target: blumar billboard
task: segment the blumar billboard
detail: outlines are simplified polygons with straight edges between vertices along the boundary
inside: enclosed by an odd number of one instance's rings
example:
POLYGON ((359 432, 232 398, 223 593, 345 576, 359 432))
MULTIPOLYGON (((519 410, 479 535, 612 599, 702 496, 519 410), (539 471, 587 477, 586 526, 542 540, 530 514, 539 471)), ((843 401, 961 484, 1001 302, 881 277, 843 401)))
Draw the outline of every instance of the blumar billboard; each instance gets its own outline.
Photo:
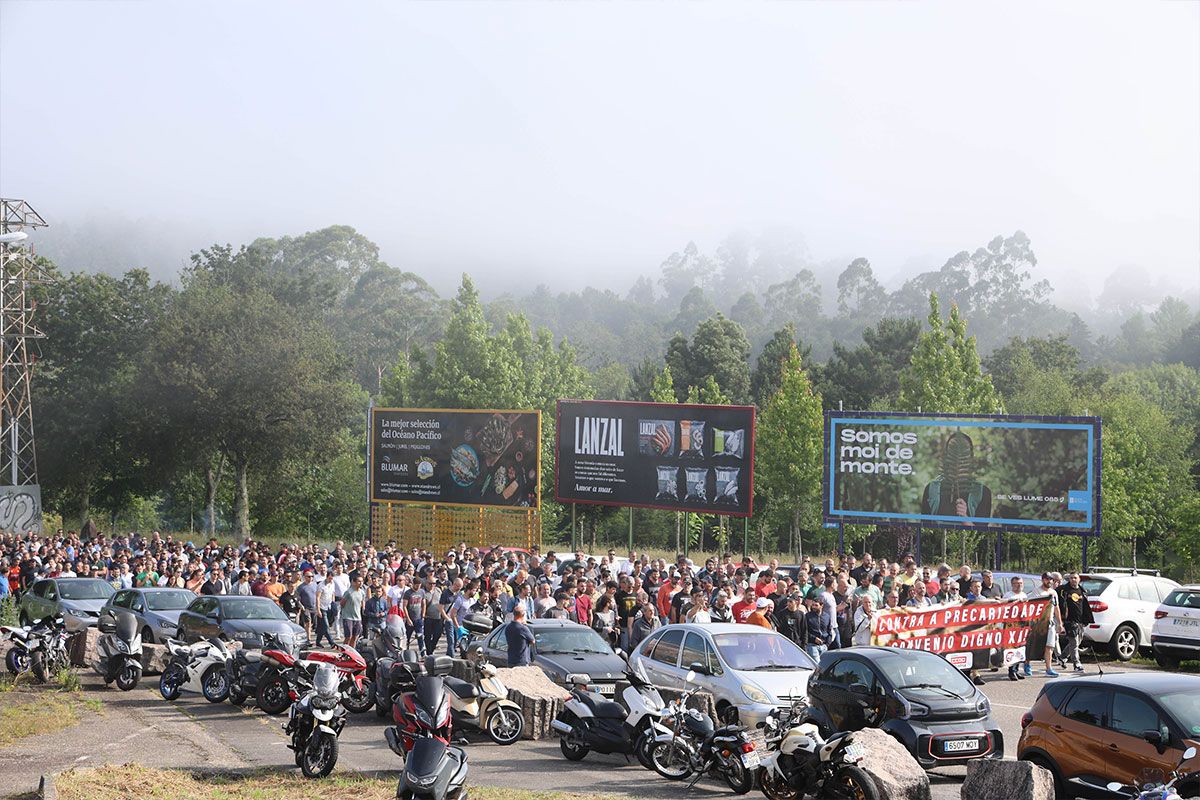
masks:
POLYGON ((373 502, 396 502, 443 505, 535 507, 540 506, 540 411, 413 409, 372 408, 370 414, 369 431, 370 497, 373 502))
POLYGON ((600 401, 560 400, 557 409, 556 440, 556 497, 560 502, 643 507, 711 514, 751 516, 753 500, 754 434, 755 414, 753 406, 696 405, 600 401))
POLYGON ((825 412, 825 520, 850 523, 909 523, 935 527, 996 527, 1019 530, 1041 530, 1094 536, 1099 530, 1100 426, 1099 418, 895 414, 867 412, 825 412))

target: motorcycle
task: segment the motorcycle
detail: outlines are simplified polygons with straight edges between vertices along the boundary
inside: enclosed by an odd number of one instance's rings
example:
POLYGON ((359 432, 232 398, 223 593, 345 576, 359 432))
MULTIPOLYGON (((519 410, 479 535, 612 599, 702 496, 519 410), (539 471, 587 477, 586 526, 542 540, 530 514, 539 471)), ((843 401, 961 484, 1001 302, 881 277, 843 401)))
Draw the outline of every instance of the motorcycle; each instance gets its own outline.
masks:
MULTIPOLYGON (((1117 781, 1109 782, 1105 787, 1109 793, 1124 800, 1181 800, 1181 795, 1175 785, 1182 779, 1194 776, 1195 772, 1181 772, 1182 764, 1197 756, 1197 748, 1189 747, 1183 752, 1180 762, 1172 772, 1169 780, 1165 780, 1161 770, 1155 769, 1144 770, 1137 778, 1136 783, 1127 785, 1117 781)), ((1072 778, 1071 783, 1091 789, 1099 788, 1085 781, 1072 778)))
POLYGON ((431 656, 426 658, 422 674, 415 678, 413 690, 403 694, 393 706, 393 719, 396 724, 384 732, 390 748, 394 739, 401 748, 401 752, 410 752, 416 740, 425 734, 450 744, 453 730, 453 720, 444 681, 452 666, 452 658, 445 656, 431 656))
POLYGON ((864 758, 866 750, 863 746, 852 742, 852 734, 837 733, 824 740, 817 725, 807 720, 807 706, 801 701, 786 710, 771 711, 761 726, 764 730, 767 754, 761 759, 759 782, 762 793, 770 800, 801 800, 806 795, 841 798, 849 800, 880 800, 875 780, 859 765, 864 758))
POLYGON ((405 695, 405 702, 397 705, 398 725, 385 730, 385 738, 390 749, 405 760, 396 795, 399 800, 467 800, 468 795, 465 783, 468 772, 467 757, 462 748, 450 745, 451 715, 442 676, 426 675, 418 678, 413 692, 405 695))
POLYGON ((476 682, 470 682, 450 677, 445 678, 445 686, 449 690, 451 716, 457 725, 468 725, 485 731, 494 743, 501 745, 511 745, 520 739, 524 730, 524 718, 519 706, 508 698, 508 689, 499 678, 495 667, 483 659, 483 648, 478 646, 474 651, 476 682))
POLYGON ((20 674, 29 670, 30 666, 30 655, 28 641, 31 635, 40 635, 47 628, 43 621, 39 621, 35 626, 6 626, 0 627, 0 641, 7 640, 11 641, 12 645, 5 657, 5 664, 8 671, 14 675, 20 674))
MULTIPOLYGON (((653 769, 661 775, 671 780, 683 780, 693 776, 689 789, 704 775, 712 773, 724 779, 728 786, 737 794, 745 794, 753 788, 760 761, 755 745, 747 737, 743 727, 728 724, 717 729, 711 717, 694 709, 687 708, 686 704, 696 689, 690 688, 678 699, 673 701, 672 730, 657 735, 649 755, 653 769)), ((693 685, 699 664, 693 664, 686 676, 686 683, 693 685)))
MULTIPOLYGON (((242 706, 248 698, 257 697, 259 681, 264 670, 262 651, 240 648, 232 652, 225 666, 228 684, 228 701, 235 705, 242 706)), ((263 633, 264 648, 283 649, 282 640, 275 634, 263 633)))
POLYGON ((345 712, 339 705, 339 675, 331 664, 323 663, 315 666, 311 687, 303 696, 292 704, 287 722, 283 726, 285 733, 290 736, 289 748, 293 750, 296 762, 306 778, 319 778, 328 775, 336 764, 338 753, 338 738, 345 723, 345 712))
POLYGON ((479 640, 492 632, 497 626, 497 621, 491 613, 485 612, 477 612, 466 615, 458 629, 458 658, 463 659, 468 659, 470 655, 479 645, 479 640))
POLYGON ((62 617, 45 619, 32 625, 24 645, 29 655, 29 669, 40 683, 47 683, 53 675, 70 667, 70 661, 67 647, 69 637, 62 617))
POLYGON ((599 694, 587 691, 588 675, 572 675, 573 690, 558 717, 550 725, 560 736, 560 749, 566 758, 573 761, 582 760, 591 750, 603 754, 634 754, 644 767, 652 769, 650 754, 656 735, 671 733, 661 723, 666 707, 658 690, 648 681, 640 665, 627 670, 626 677, 631 685, 622 692, 624 708, 599 694))
POLYGON ((298 682, 311 664, 329 663, 339 672, 342 707, 353 713, 363 713, 375 704, 375 685, 366 679, 367 663, 354 648, 340 643, 334 651, 315 650, 301 651, 299 658, 284 650, 277 648, 263 650, 262 659, 264 663, 258 684, 256 700, 260 709, 271 716, 282 713, 299 697, 298 682))
POLYGON ((183 690, 200 693, 211 702, 220 702, 228 695, 229 683, 225 667, 230 658, 230 651, 222 640, 215 638, 188 644, 176 639, 167 639, 165 643, 170 659, 160 676, 159 689, 164 700, 175 701, 183 690))
POLYGON ((97 642, 97 659, 93 665, 94 670, 102 676, 106 685, 113 683, 122 691, 130 691, 138 686, 142 673, 142 642, 136 618, 127 611, 116 611, 111 614, 103 614, 97 623, 101 634, 97 642))

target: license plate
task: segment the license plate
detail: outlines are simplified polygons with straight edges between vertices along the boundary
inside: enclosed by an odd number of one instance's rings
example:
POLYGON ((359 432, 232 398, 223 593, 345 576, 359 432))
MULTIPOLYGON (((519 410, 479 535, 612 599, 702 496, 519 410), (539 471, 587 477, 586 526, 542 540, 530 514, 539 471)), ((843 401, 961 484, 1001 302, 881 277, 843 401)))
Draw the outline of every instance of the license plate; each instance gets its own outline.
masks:
POLYGON ((844 758, 848 760, 860 760, 866 755, 866 749, 864 746, 857 744, 850 744, 845 747, 843 751, 844 758))
POLYGON ((1175 618, 1173 621, 1175 625, 1189 627, 1200 627, 1200 620, 1187 618, 1175 618))
POLYGON ((598 684, 593 687, 596 692, 605 695, 615 695, 615 684, 598 684))
POLYGON ((966 752, 971 752, 979 749, 979 742, 975 739, 954 739, 943 741, 942 746, 943 752, 949 753, 966 752))
POLYGON ((757 751, 753 750, 749 752, 743 753, 742 757, 744 765, 747 769, 756 769, 760 764, 760 759, 757 751))

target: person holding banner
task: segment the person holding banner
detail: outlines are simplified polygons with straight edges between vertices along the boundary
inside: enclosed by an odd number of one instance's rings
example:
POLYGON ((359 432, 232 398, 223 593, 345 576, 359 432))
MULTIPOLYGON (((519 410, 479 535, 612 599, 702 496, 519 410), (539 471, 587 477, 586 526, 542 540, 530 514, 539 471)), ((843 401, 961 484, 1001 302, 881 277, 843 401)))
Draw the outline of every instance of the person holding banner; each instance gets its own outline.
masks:
MULTIPOLYGON (((1013 576, 1010 582, 1011 590, 1003 595, 1003 600, 1008 601, 1016 601, 1023 602, 1027 600, 1027 596, 1024 590, 1024 585, 1023 578, 1019 576, 1013 576)), ((1008 677, 1010 681, 1015 681, 1024 679, 1028 670, 1028 653, 1026 653, 1025 670, 1023 673, 1021 662, 1016 662, 1009 666, 1008 673, 1008 677)))
POLYGON ((875 609, 875 602, 872 594, 864 594, 859 597, 859 605, 854 614, 851 641, 852 646, 866 646, 871 644, 872 621, 878 613, 875 609))

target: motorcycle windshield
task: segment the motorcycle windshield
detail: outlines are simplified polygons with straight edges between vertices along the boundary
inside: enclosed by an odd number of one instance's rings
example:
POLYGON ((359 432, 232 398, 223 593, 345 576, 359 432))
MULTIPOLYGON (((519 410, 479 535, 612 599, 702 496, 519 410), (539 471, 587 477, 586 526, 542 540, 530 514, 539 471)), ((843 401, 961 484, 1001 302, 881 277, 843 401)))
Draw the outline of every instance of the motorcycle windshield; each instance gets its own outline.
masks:
POLYGON ((439 773, 447 748, 446 743, 439 739, 423 737, 416 739, 405 763, 405 770, 411 775, 418 778, 430 777, 439 773))
POLYGON ((126 612, 116 614, 114 633, 117 637, 124 641, 132 641, 137 631, 137 620, 133 615, 126 612))
POLYGON ((437 723, 441 707, 445 698, 445 690, 442 678, 429 676, 417 677, 414 694, 414 698, 417 704, 426 710, 432 719, 437 723))

